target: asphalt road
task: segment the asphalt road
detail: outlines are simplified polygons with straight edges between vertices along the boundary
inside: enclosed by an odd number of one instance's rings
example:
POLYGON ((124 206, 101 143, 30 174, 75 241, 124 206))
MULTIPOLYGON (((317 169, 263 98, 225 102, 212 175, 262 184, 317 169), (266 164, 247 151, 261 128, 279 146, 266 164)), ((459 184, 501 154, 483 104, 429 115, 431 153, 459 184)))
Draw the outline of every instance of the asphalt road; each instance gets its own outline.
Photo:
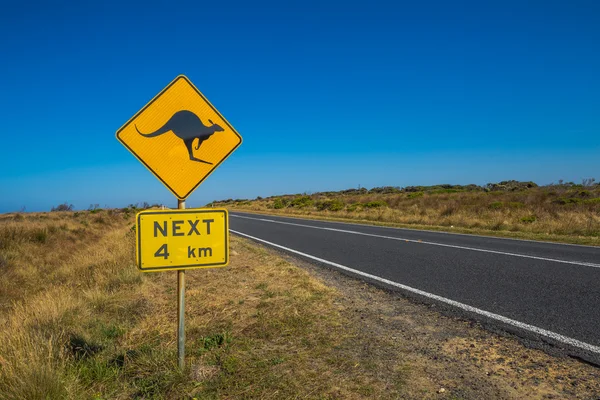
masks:
POLYGON ((486 326, 513 333, 536 345, 576 356, 600 365, 600 248, 446 233, 290 218, 234 212, 230 214, 231 233, 241 235, 298 256, 404 293, 423 302, 441 305, 443 309, 479 320, 486 326))

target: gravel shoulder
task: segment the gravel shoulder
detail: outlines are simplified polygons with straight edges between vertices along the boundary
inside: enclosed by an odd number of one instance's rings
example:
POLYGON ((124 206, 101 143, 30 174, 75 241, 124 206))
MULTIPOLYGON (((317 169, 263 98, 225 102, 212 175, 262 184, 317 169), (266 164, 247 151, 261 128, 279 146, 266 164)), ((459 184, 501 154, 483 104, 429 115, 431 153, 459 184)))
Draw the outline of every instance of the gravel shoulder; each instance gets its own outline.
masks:
POLYGON ((370 368, 377 368, 380 374, 393 374, 400 360, 406 369, 401 391, 406 398, 499 399, 554 399, 571 398, 596 399, 600 397, 600 369, 576 359, 529 347, 527 342, 504 332, 492 332, 473 321, 451 315, 436 308, 345 275, 336 271, 309 263, 303 260, 272 249, 268 249, 307 271, 326 285, 336 290, 340 296, 335 305, 356 332, 352 351, 356 352, 356 358, 370 363, 370 368))

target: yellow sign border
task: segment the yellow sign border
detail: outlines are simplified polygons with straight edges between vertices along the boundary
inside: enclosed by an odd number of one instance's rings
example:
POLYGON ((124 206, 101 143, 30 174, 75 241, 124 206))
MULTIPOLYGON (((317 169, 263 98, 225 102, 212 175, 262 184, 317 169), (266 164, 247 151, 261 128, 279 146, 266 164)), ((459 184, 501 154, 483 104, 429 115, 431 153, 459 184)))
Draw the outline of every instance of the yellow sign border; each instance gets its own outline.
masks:
POLYGON ((184 200, 208 177, 212 174, 217 167, 225 160, 241 145, 243 140, 240 134, 235 129, 197 88, 185 75, 179 75, 141 109, 122 126, 117 130, 116 135, 117 140, 127 148, 152 174, 164 184, 172 194, 179 199, 184 200), (190 191, 183 196, 181 196, 177 193, 149 166, 119 137, 119 134, 135 119, 142 113, 164 93, 180 79, 184 79, 197 93, 212 109, 232 131, 239 139, 239 143, 224 157, 217 163, 213 167, 190 191))
POLYGON ((229 217, 227 209, 219 208, 213 209, 192 209, 170 210, 147 210, 139 212, 136 216, 136 262, 138 269, 143 272, 157 272, 175 270, 201 269, 226 267, 229 263, 229 248, 230 244, 229 235, 229 217), (213 213, 220 212, 224 213, 225 217, 224 221, 225 225, 225 240, 226 244, 225 249, 225 260, 221 263, 199 264, 180 266, 175 266, 171 265, 164 267, 142 268, 141 252, 142 240, 141 241, 140 217, 144 215, 183 214, 213 213))

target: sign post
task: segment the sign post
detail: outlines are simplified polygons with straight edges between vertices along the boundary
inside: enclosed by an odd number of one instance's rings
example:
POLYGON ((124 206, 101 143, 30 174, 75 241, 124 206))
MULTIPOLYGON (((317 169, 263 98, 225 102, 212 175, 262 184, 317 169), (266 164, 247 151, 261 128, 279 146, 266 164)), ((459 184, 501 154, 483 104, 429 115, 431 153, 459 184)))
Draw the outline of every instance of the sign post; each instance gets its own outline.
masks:
POLYGON ((138 213, 136 220, 136 252, 138 269, 143 272, 177 270, 178 328, 177 332, 178 354, 178 365, 181 370, 185 367, 185 269, 224 267, 229 263, 229 245, 228 214, 226 209, 208 209, 186 210, 185 200, 242 142, 241 136, 192 83, 187 77, 180 75, 156 96, 117 131, 116 138, 178 198, 177 210, 149 210, 138 213))
MULTIPOLYGON (((177 312, 178 318, 178 332, 177 336, 178 350, 178 365, 180 369, 183 369, 185 365, 185 270, 177 270, 178 304, 177 312)), ((182 210, 185 209, 185 200, 178 200, 178 209, 182 210)))

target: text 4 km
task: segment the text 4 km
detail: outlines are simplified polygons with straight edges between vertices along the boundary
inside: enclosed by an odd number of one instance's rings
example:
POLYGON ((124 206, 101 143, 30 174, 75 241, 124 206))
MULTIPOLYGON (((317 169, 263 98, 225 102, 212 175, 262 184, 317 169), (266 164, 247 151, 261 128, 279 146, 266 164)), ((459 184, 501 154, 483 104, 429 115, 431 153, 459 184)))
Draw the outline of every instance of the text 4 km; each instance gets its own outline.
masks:
MULTIPOLYGON (((188 245, 187 250, 188 259, 189 258, 212 257, 213 253, 212 248, 208 247, 202 248, 196 248, 188 245)), ((154 254, 155 257, 162 257, 167 260, 169 256, 168 248, 168 244, 163 244, 154 254)))

